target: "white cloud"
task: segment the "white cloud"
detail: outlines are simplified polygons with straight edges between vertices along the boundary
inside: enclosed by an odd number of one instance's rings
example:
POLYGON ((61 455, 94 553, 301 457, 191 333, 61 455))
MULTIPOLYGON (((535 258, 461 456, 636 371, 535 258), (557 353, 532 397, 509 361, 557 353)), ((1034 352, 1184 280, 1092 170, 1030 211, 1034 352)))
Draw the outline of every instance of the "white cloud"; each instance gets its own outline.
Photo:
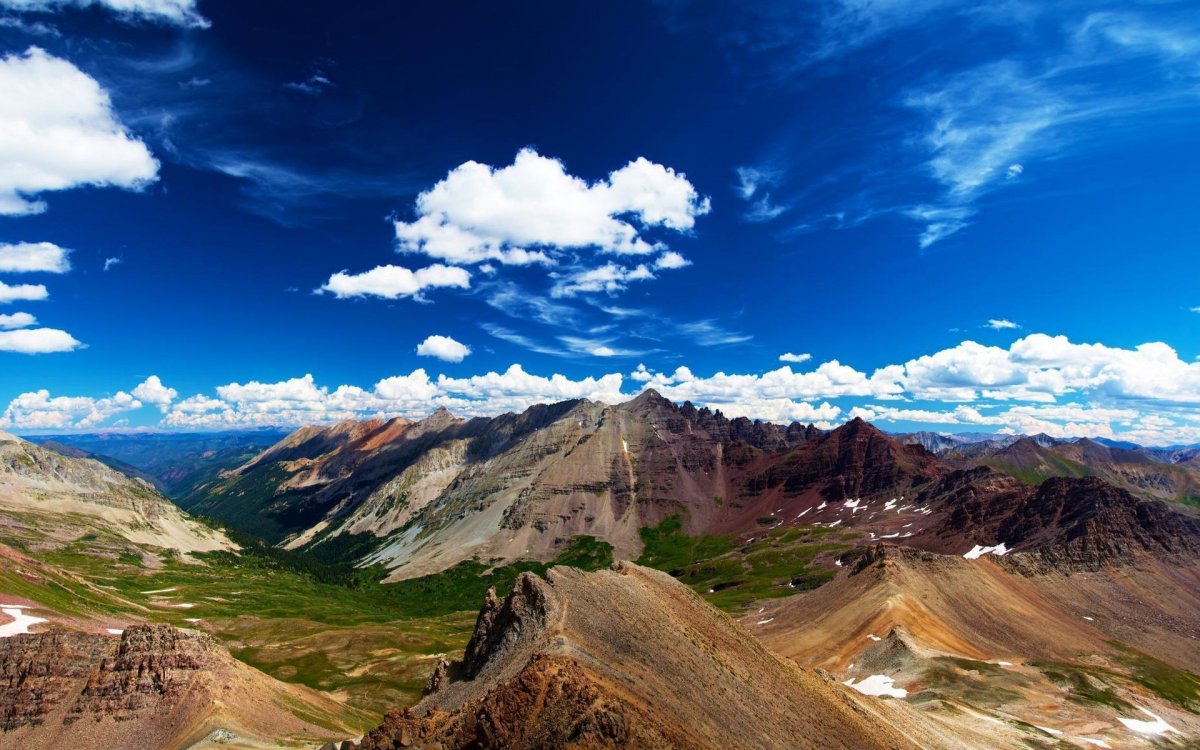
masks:
POLYGON ((641 236, 644 229, 658 227, 679 232, 691 230, 697 217, 709 211, 708 199, 702 199, 684 175, 640 157, 593 184, 567 173, 561 161, 541 156, 534 149, 522 149, 510 166, 498 168, 472 161, 460 165, 416 200, 418 218, 411 222, 397 221, 395 225, 400 251, 420 253, 457 265, 496 261, 509 264, 549 263, 558 251, 590 248, 618 254, 650 254, 662 246, 641 236))
POLYGON ((581 398, 617 403, 629 397, 621 393, 622 377, 619 373, 575 381, 557 374, 547 378, 527 373, 517 364, 502 373, 491 372, 466 378, 451 378, 441 375, 434 382, 422 368, 407 375, 384 378, 370 390, 344 384, 332 390, 317 385, 311 375, 271 384, 254 382, 244 385, 235 383, 217 388, 218 399, 199 395, 177 402, 164 419, 164 424, 177 427, 214 427, 324 423, 352 418, 403 416, 418 418, 427 415, 433 408, 444 406, 463 416, 493 415, 508 411, 520 411, 534 404, 581 398))
POLYGON ((783 362, 790 363, 803 363, 812 359, 812 355, 807 353, 796 354, 788 352, 780 355, 778 359, 783 362))
POLYGON ((910 210, 909 215, 925 224, 919 241, 923 249, 965 228, 981 195, 1006 183, 1018 183, 1030 160, 1048 156, 1062 158, 1070 150, 1095 141, 1123 119, 1181 105, 1194 107, 1196 86, 1200 76, 1200 33, 1195 24, 1161 15, 1155 22, 1146 14, 1104 12, 1091 13, 1067 38, 1065 44, 1029 60, 1004 59, 928 81, 903 97, 904 104, 926 117, 926 128, 920 140, 928 173, 945 190, 939 201, 910 210), (1118 73, 1139 83, 1132 94, 1119 87, 1104 87, 1096 81, 1111 82, 1118 73))
POLYGON ((165 414, 170 404, 178 397, 178 393, 175 389, 164 386, 158 375, 152 375, 132 390, 132 395, 141 401, 159 407, 165 414))
POLYGON ((0 0, 0 6, 17 11, 52 11, 67 7, 85 8, 92 6, 104 7, 116 13, 119 17, 130 20, 145 20, 178 25, 204 28, 210 26, 209 22, 197 12, 195 0, 0 0))
POLYGON ((1014 322, 1006 319, 989 319, 986 326, 995 330, 1017 329, 1021 327, 1021 326, 1014 322))
POLYGON ((24 312, 19 312, 11 314, 0 314, 0 329, 8 330, 31 327, 37 323, 35 316, 24 312))
POLYGON ((0 243, 0 272, 22 273, 31 272, 66 273, 71 267, 68 258, 69 251, 52 243, 46 242, 32 243, 23 242, 14 244, 0 243))
POLYGON ((0 215, 19 215, 43 212, 46 205, 34 197, 42 193, 87 185, 140 189, 157 178, 158 164, 144 144, 125 129, 113 112, 109 96, 96 81, 70 63, 34 47, 22 55, 12 54, 0 59, 0 163, 7 166, 0 173, 0 215))
POLYGON ((946 401, 968 401, 982 399, 1052 402, 1067 394, 1084 394, 1111 399, 1157 401, 1181 404, 1200 404, 1200 363, 1187 363, 1167 344, 1159 342, 1142 344, 1132 349, 1115 348, 1100 344, 1075 344, 1064 337, 1035 333, 1015 341, 1008 349, 969 342, 906 362, 902 381, 907 392, 916 398, 946 401))
MULTIPOLYGON (((580 379, 532 374, 516 363, 505 371, 458 378, 431 375, 422 369, 380 380, 373 386, 322 386, 310 375, 277 382, 231 383, 181 401, 156 378, 149 378, 131 392, 107 399, 51 398, 45 391, 23 394, 6 409, 1 426, 88 427, 147 402, 164 409, 163 425, 187 428, 325 423, 343 419, 393 416, 420 417, 442 405, 463 416, 492 415, 565 399, 585 398, 612 404, 629 399, 639 388, 656 388, 668 398, 721 410, 728 415, 783 421, 797 420, 827 427, 849 415, 886 422, 976 426, 991 429, 1062 436, 1117 437, 1155 445, 1200 441, 1200 362, 1186 362, 1168 345, 1155 341, 1130 348, 1075 343, 1064 337, 1033 333, 1004 348, 969 342, 866 372, 833 360, 802 371, 786 365, 767 372, 698 374, 684 365, 664 373, 640 363, 632 374, 606 373, 580 379)), ((563 343, 571 350, 599 357, 635 353, 617 350, 605 339, 578 335, 563 343)))
POLYGON ((407 268, 389 265, 377 267, 361 274, 350 274, 344 271, 333 274, 320 291, 330 292, 339 298, 374 296, 390 299, 405 297, 421 298, 421 293, 427 288, 470 288, 470 275, 465 269, 435 264, 415 271, 407 268))
POLYGON ((11 429, 69 429, 94 427, 119 414, 141 407, 141 403, 128 393, 120 392, 111 397, 101 398, 79 397, 51 397, 48 390, 42 390, 24 393, 13 399, 0 417, 0 428, 11 429))
POLYGON ((68 333, 61 330, 45 328, 22 328, 17 330, 8 330, 0 331, 0 352, 10 352, 26 354, 37 354, 67 352, 79 348, 84 345, 68 333))
POLYGON ((557 298, 570 297, 580 293, 589 293, 602 292, 613 294, 625 290, 630 282, 652 280, 656 278, 651 270, 644 263, 633 267, 623 266, 610 262, 597 268, 579 270, 567 275, 559 276, 551 290, 551 296, 557 298))
POLYGON ((107 272, 113 267, 123 263, 122 259, 118 257, 109 257, 104 260, 103 266, 103 270, 107 272))
POLYGON ((667 251, 655 261, 654 268, 657 270, 672 270, 686 267, 693 264, 682 255, 674 251, 667 251))
POLYGON ((9 285, 0 280, 0 304, 5 304, 17 301, 38 301, 47 299, 49 295, 45 286, 28 284, 9 285))
POLYGON ((741 198, 749 203, 750 207, 743 216, 748 221, 759 223, 768 221, 777 217, 786 211, 788 207, 774 204, 770 194, 765 188, 778 184, 783 172, 775 168, 759 166, 744 166, 736 168, 738 180, 736 191, 741 198))
POLYGON ((450 337, 438 335, 431 335, 417 346, 416 353, 421 356, 433 357, 448 362, 462 362, 471 352, 470 348, 450 337))

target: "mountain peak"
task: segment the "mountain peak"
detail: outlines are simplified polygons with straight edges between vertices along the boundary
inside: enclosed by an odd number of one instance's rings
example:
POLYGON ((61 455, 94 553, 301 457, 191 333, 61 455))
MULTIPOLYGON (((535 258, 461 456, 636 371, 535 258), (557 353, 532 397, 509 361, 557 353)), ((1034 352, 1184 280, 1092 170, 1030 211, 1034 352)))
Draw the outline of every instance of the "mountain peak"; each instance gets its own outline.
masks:
POLYGON ((658 408, 668 407, 672 409, 677 408, 674 402, 664 397, 655 388, 647 388, 634 398, 620 406, 633 409, 658 408))

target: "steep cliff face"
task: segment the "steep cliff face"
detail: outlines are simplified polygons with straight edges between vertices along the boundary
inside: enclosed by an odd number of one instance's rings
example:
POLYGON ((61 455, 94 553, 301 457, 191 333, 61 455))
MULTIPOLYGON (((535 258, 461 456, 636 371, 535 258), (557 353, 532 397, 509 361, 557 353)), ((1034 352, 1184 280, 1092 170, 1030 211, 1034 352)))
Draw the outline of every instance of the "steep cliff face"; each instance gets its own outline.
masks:
POLYGON ((302 688, 286 686, 232 659, 227 652, 207 635, 163 625, 131 627, 118 637, 59 631, 0 639, 0 748, 76 748, 80 750, 124 747, 185 748, 217 730, 252 742, 287 742, 301 736, 335 736, 348 730, 335 719, 339 708, 329 700, 302 688), (322 725, 312 723, 314 717, 328 718, 322 725))
POLYGON ((34 636, 17 637, 0 641, 0 707, 3 730, 9 731, 25 726, 40 726, 58 715, 64 725, 87 719, 110 718, 121 723, 159 712, 175 710, 202 670, 213 668, 218 663, 219 647, 205 635, 180 631, 168 626, 140 626, 127 631, 118 639, 79 633, 55 631, 34 636))

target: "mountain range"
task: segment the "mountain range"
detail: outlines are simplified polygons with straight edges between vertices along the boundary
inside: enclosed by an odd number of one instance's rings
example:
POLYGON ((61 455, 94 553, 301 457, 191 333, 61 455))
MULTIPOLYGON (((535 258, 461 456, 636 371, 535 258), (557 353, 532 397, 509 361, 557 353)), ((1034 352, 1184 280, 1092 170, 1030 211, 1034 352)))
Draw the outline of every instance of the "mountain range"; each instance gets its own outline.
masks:
MULTIPOLYGON (((13 438, 0 442, 0 553, 13 564, 0 578, 10 629, 34 631, 0 641, 0 747, 109 746, 136 728, 161 747, 306 746, 329 740, 331 748, 786 747, 813 748, 1186 747, 1200 735, 1200 518, 1196 516, 1193 461, 1182 448, 1168 452, 1038 436, 968 439, 887 434, 858 418, 830 431, 736 419, 647 391, 622 405, 572 400, 491 418, 461 419, 442 409, 421 420, 368 420, 302 428, 254 451, 247 442, 209 463, 167 501, 147 479, 126 476, 61 438, 38 446, 13 438), (92 687, 140 679, 108 676, 131 633, 151 652, 125 668, 154 678, 130 693, 92 687), (217 685, 257 686, 230 695, 270 694, 274 714, 243 700, 213 698, 217 685), (74 734, 76 707, 87 705, 104 732, 74 734), (36 679, 34 666, 47 650, 62 654, 36 679)), ((177 460, 196 467, 198 455, 181 449, 177 460)))

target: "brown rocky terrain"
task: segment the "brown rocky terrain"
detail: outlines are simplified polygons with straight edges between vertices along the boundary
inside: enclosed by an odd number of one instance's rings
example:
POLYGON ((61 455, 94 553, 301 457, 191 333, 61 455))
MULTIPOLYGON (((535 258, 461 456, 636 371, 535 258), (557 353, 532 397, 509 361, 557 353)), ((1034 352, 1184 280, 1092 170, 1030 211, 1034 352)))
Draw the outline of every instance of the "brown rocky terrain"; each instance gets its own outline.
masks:
POLYGON ((820 673, 801 669, 769 652, 737 624, 665 574, 621 562, 611 570, 589 573, 554 567, 544 579, 526 573, 505 600, 490 594, 462 660, 439 667, 423 701, 411 709, 393 711, 355 747, 370 750, 400 748, 801 748, 899 748, 982 747, 970 735, 926 722, 905 704, 859 695, 820 673))
POLYGON ((59 630, 0 639, 0 748, 24 749, 49 748, 189 748, 214 737, 229 747, 258 747, 309 744, 316 738, 340 735, 348 730, 336 721, 340 707, 315 692, 279 683, 233 659, 221 646, 204 634, 161 625, 131 627, 118 637, 59 630))
MULTIPOLYGON (((769 648, 805 666, 825 668, 842 679, 859 680, 884 674, 912 698, 971 707, 993 721, 1050 727, 1067 734, 1075 746, 1091 744, 1077 738, 1101 739, 1112 747, 1150 747, 1152 738, 1131 733, 1119 720, 1145 709, 1165 718, 1184 742, 1200 729, 1200 719, 1177 695, 1145 677, 1149 668, 1183 684, 1192 684, 1200 664, 1200 563, 1121 565, 1088 572, 1048 571, 1033 574, 1020 562, 1023 552, 972 559, 883 544, 847 553, 837 578, 819 589, 765 605, 762 611, 741 620, 769 648)), ((1171 745, 1172 736, 1159 741, 1171 745)))

